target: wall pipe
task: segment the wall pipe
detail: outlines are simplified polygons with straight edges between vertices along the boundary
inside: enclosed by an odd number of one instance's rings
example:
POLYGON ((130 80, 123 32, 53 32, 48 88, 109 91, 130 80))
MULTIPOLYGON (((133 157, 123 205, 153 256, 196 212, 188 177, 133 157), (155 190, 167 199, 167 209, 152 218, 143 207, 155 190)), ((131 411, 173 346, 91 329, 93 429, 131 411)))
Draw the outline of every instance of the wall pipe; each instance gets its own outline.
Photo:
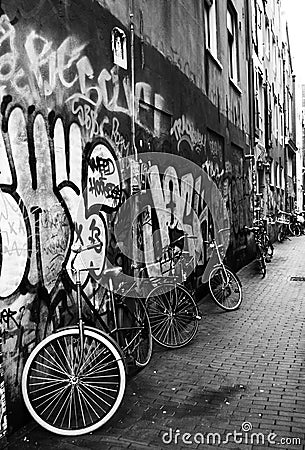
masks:
POLYGON ((138 153, 135 142, 135 63, 134 40, 134 35, 135 37, 134 28, 134 1, 132 0, 130 2, 130 36, 131 42, 130 46, 131 56, 131 137, 133 153, 136 161, 138 160, 138 153))

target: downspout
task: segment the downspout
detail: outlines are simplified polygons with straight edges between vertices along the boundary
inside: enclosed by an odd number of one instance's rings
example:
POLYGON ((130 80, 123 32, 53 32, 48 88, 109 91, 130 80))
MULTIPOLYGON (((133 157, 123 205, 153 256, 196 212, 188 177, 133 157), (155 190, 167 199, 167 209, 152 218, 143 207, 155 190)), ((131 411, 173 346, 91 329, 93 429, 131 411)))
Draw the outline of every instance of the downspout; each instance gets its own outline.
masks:
MULTIPOLYGON (((295 146, 296 147, 297 147, 296 136, 296 77, 294 73, 292 76, 292 132, 293 142, 295 146)), ((294 152, 293 161, 292 173, 293 177, 293 186, 295 197, 294 196, 295 201, 294 205, 297 204, 298 197, 298 193, 297 162, 297 151, 294 152)), ((295 205, 292 209, 295 210, 295 205)))
POLYGON ((138 159, 138 154, 137 149, 135 143, 135 63, 134 40, 134 0, 130 0, 130 27, 131 43, 130 47, 131 53, 131 138, 133 153, 135 161, 139 160, 138 159))
POLYGON ((285 187, 284 194, 284 211, 287 211, 288 203, 287 198, 288 200, 288 180, 287 171, 288 167, 287 160, 287 156, 286 135, 286 81, 285 72, 286 68, 285 59, 285 49, 283 49, 283 112, 284 140, 284 182, 285 184, 284 189, 285 187))
POLYGON ((251 202, 251 207, 253 216, 252 221, 254 218, 254 212, 255 202, 254 198, 255 194, 254 189, 254 169, 255 165, 254 160, 254 132, 255 126, 254 119, 255 121, 254 102, 254 72, 253 65, 252 32, 252 26, 250 18, 252 17, 252 13, 251 2, 246 1, 246 10, 247 48, 248 70, 249 97, 249 124, 250 144, 249 165, 251 180, 252 189, 251 202))
POLYGON ((133 207, 130 212, 132 215, 132 257, 132 262, 133 276, 137 284, 137 288, 140 289, 139 268, 139 254, 137 242, 137 238, 139 214, 139 198, 140 178, 138 158, 138 153, 135 141, 135 52, 134 13, 134 0, 130 0, 130 42, 131 64, 131 136, 132 152, 130 161, 131 179, 131 195, 134 195, 133 207), (135 183, 134 176, 136 176, 136 181, 135 183))

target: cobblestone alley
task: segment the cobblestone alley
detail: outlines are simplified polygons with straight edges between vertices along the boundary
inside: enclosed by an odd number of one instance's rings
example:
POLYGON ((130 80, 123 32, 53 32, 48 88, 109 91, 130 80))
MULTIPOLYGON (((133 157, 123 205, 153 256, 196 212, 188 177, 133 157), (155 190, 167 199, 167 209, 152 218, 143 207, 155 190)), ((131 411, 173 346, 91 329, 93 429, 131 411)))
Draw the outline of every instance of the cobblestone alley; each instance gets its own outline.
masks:
POLYGON ((243 284, 244 300, 239 311, 228 313, 221 310, 206 296, 199 305, 203 315, 198 334, 192 343, 185 348, 174 351, 167 351, 155 346, 153 357, 148 367, 129 381, 122 406, 109 423, 95 433, 77 438, 68 438, 52 435, 31 422, 27 428, 10 437, 7 448, 12 450, 35 449, 51 450, 110 449, 153 449, 212 448, 257 449, 269 447, 288 449, 305 447, 305 331, 304 326, 305 308, 305 235, 276 245, 273 261, 267 267, 267 276, 262 280, 253 263, 241 270, 239 274, 243 284), (296 277, 304 277, 298 281, 296 277))

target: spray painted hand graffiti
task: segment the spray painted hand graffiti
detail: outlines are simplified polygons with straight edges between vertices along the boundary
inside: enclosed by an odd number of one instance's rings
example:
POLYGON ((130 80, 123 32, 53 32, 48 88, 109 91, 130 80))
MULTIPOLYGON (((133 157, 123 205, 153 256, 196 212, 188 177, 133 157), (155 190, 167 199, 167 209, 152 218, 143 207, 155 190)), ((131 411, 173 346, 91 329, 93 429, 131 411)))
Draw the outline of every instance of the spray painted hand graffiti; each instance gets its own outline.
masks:
POLYGON ((1 217, 0 226, 2 241, 2 256, 0 292, 0 297, 7 297, 17 290, 22 283, 29 288, 38 284, 45 285, 48 290, 52 287, 66 257, 70 235, 70 229, 66 213, 62 205, 50 187, 53 179, 49 139, 45 122, 42 115, 38 114, 31 122, 32 126, 28 127, 23 111, 17 107, 12 110, 8 119, 7 130, 0 142, 2 156, 5 162, 4 169, 1 173, 1 184, 2 188, 0 205, 1 217))
POLYGON ((0 228, 1 246, 0 297, 10 297, 23 283, 28 290, 38 284, 43 285, 50 291, 66 261, 71 241, 85 245, 98 242, 101 246, 87 252, 82 258, 82 265, 88 266, 99 266, 98 277, 103 269, 107 244, 105 218, 106 212, 118 206, 119 190, 119 175, 115 159, 106 141, 96 143, 89 149, 86 163, 83 153, 81 131, 75 123, 71 125, 68 132, 68 145, 66 149, 63 124, 60 118, 55 122, 53 143, 50 138, 43 115, 37 114, 27 125, 25 116, 21 108, 17 107, 10 113, 7 124, 7 132, 0 136, 0 154, 2 163, 0 177, 0 228), (76 227, 72 238, 72 223, 76 227))

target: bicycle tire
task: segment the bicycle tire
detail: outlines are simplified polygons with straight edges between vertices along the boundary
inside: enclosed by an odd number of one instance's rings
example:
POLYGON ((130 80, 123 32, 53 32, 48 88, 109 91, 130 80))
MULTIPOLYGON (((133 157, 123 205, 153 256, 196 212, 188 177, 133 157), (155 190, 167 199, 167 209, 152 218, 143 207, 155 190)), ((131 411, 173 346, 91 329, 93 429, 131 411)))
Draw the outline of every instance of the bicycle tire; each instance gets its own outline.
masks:
POLYGON ((215 266, 214 266, 209 275, 209 288, 213 299, 218 306, 227 311, 233 311, 239 308, 243 298, 242 286, 240 281, 237 275, 233 273, 230 269, 220 264, 215 266))
POLYGON ((199 311, 196 302, 188 291, 182 285, 166 282, 154 287, 146 298, 146 308, 150 320, 152 336, 153 340, 165 348, 179 348, 188 344, 195 336, 198 330, 199 311))
POLYGON ((266 235, 265 234, 263 242, 264 254, 266 261, 270 262, 270 261, 272 258, 274 253, 274 249, 273 245, 270 240, 268 236, 266 235))
POLYGON ((262 275, 262 279, 263 278, 267 275, 266 274, 267 269, 266 264, 264 252, 261 246, 259 245, 257 245, 257 250, 256 259, 258 263, 259 269, 262 275))
POLYGON ((258 258, 257 259, 259 266, 260 271, 262 275, 262 278, 265 278, 267 270, 266 266, 266 262, 264 256, 262 255, 258 258))
POLYGON ((301 229, 299 225, 296 225, 295 228, 295 236, 298 237, 301 235, 301 229))
POLYGON ((84 328, 84 344, 83 361, 78 369, 80 351, 79 346, 79 330, 77 326, 60 330, 41 341, 34 349, 27 360, 22 374, 22 392, 26 407, 36 422, 49 431, 60 435, 71 436, 81 435, 94 431, 103 425, 115 414, 121 403, 124 395, 126 383, 126 375, 122 352, 106 334, 90 329, 84 328), (80 368, 79 374, 74 373, 80 368))
MULTIPOLYGON (((122 349, 126 357, 131 356, 137 368, 141 369, 147 366, 152 356, 152 338, 150 322, 145 306, 140 299, 131 299, 130 301, 130 306, 128 306, 128 300, 124 299, 121 305, 123 316, 122 320, 125 322, 126 327, 127 328, 119 331, 121 344, 126 350, 122 349)), ((118 326, 124 328, 124 323, 122 323, 118 326)))
POLYGON ((295 225, 293 224, 289 224, 288 227, 288 229, 291 235, 294 236, 295 236, 295 225))
POLYGON ((266 256, 267 257, 271 259, 273 258, 274 252, 274 247, 272 243, 268 240, 268 242, 266 256))
POLYGON ((278 242, 282 243, 284 240, 284 233, 282 229, 281 228, 278 232, 277 237, 278 242))

